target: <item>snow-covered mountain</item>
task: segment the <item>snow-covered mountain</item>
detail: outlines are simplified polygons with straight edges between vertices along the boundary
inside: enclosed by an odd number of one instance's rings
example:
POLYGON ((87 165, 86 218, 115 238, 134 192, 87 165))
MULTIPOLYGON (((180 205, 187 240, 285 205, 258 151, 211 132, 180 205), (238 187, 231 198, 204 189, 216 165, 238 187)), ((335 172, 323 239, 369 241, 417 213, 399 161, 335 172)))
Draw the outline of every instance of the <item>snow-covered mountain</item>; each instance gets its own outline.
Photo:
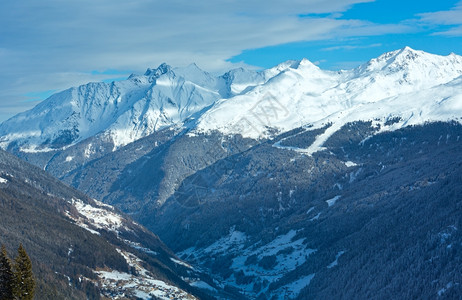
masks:
POLYGON ((307 60, 285 62, 273 68, 259 72, 237 68, 217 77, 203 71, 194 64, 184 68, 172 68, 164 63, 156 69, 148 69, 144 75, 131 75, 127 80, 110 83, 91 83, 55 94, 29 111, 20 114, 0 124, 0 148, 13 147, 24 152, 42 152, 64 148, 96 135, 111 143, 115 149, 172 125, 182 126, 186 124, 192 130, 190 134, 218 130, 225 134, 237 134, 256 139, 268 136, 275 132, 282 132, 301 126, 312 125, 319 127, 326 123, 333 123, 331 133, 349 121, 374 119, 383 123, 390 117, 400 117, 402 122, 394 125, 395 129, 408 124, 420 124, 426 121, 456 119, 462 115, 462 78, 462 57, 454 54, 446 56, 435 55, 406 48, 384 54, 352 70, 335 72, 322 70, 307 60))
POLYGON ((91 83, 69 89, 53 95, 32 109, 16 116, 0 125, 1 144, 3 148, 14 142, 26 152, 40 151, 44 152, 65 147, 99 134, 102 138, 113 143, 115 148, 129 143, 160 129, 182 122, 222 98, 229 97, 245 88, 242 82, 259 83, 263 81, 261 73, 244 70, 233 70, 220 77, 215 77, 201 70, 194 64, 184 68, 173 69, 165 63, 154 69, 148 69, 144 75, 132 75, 126 80, 109 83, 91 83))
POLYGON ((400 125, 419 124, 429 120, 446 120, 462 117, 462 78, 462 57, 454 54, 447 56, 434 55, 406 47, 402 49, 384 54, 353 70, 335 72, 322 70, 307 60, 284 65, 280 72, 265 83, 257 86, 248 92, 217 103, 201 117, 196 130, 205 132, 217 129, 228 134, 242 134, 247 137, 256 138, 268 135, 273 128, 281 132, 309 124, 319 128, 326 123, 335 123, 331 131, 351 121, 375 119, 384 123, 390 116, 401 117, 402 121, 400 125))

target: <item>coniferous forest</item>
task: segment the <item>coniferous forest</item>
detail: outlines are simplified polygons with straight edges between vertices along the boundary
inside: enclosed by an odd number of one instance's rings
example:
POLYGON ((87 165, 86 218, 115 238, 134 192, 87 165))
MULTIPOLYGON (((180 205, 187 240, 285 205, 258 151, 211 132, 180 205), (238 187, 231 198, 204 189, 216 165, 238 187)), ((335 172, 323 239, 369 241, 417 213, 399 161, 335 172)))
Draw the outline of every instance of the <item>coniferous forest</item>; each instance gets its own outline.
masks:
POLYGON ((18 249, 16 258, 13 260, 10 258, 4 245, 2 245, 0 255, 0 299, 3 300, 17 299, 26 300, 30 300, 34 298, 35 290, 35 280, 32 268, 32 263, 27 253, 22 244, 21 243, 18 249))

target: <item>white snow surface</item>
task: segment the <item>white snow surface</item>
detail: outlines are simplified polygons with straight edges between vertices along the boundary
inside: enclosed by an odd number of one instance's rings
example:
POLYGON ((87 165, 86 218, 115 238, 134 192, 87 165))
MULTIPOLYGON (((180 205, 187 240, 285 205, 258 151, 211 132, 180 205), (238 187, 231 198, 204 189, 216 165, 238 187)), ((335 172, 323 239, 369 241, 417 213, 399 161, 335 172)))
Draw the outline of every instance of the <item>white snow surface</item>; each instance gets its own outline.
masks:
POLYGON ((352 167, 357 166, 357 164, 351 161, 346 161, 345 163, 346 167, 352 167))
POLYGON ((78 211, 82 215, 94 226, 99 229, 106 229, 112 231, 117 231, 124 226, 122 217, 106 208, 102 208, 96 207, 89 205, 78 199, 71 199, 74 206, 78 211))
POLYGON ((136 269, 137 275, 122 272, 115 270, 99 270, 95 271, 103 288, 105 296, 115 299, 123 298, 127 296, 135 296, 142 299, 152 299, 154 296, 160 299, 196 299, 195 297, 182 290, 163 281, 154 278, 153 274, 151 273, 142 266, 142 260, 131 253, 118 249, 117 250, 125 259, 130 266, 136 269))
POLYGON ((122 239, 122 241, 133 248, 149 254, 154 255, 158 255, 158 253, 148 248, 144 247, 139 243, 124 239, 122 239))
POLYGON ((173 68, 163 63, 156 69, 148 69, 144 75, 132 75, 126 80, 109 83, 93 83, 71 88, 53 95, 30 110, 17 115, 0 125, 0 147, 4 148, 15 140, 24 152, 44 152, 59 148, 57 144, 74 144, 88 138, 99 134, 103 139, 113 142, 116 149, 168 126, 182 122, 221 99, 231 97, 236 93, 240 93, 250 85, 263 84, 271 72, 258 72, 241 69, 232 70, 221 76, 217 77, 201 70, 194 64, 184 68, 173 68))
POLYGON ((321 214, 320 211, 318 214, 310 219, 310 221, 313 221, 318 220, 321 214))
POLYGON ((204 249, 205 252, 212 253, 224 253, 226 252, 231 250, 229 249, 240 249, 244 246, 244 242, 245 242, 247 238, 245 234, 241 232, 237 231, 233 228, 231 228, 228 236, 222 238, 211 245, 204 249))
POLYGON ((190 269, 193 269, 193 267, 187 263, 180 260, 174 258, 170 258, 170 260, 176 264, 181 265, 190 269))
POLYGON ((323 149, 323 143, 345 123, 360 120, 376 120, 383 125, 389 118, 400 117, 401 121, 390 126, 382 126, 382 130, 395 130, 404 126, 433 121, 462 120, 462 56, 451 54, 446 57, 406 48, 386 53, 352 70, 324 71, 305 59, 298 61, 289 61, 272 68, 258 72, 242 69, 232 70, 221 76, 215 76, 203 71, 194 64, 184 68, 172 68, 164 63, 156 69, 148 69, 144 75, 132 75, 126 80, 110 83, 92 83, 69 89, 53 95, 30 110, 20 114, 0 124, 0 147, 4 148, 15 141, 24 152, 40 152, 63 148, 96 135, 113 143, 115 149, 171 125, 187 125, 191 135, 218 130, 225 134, 237 134, 256 139, 270 137, 269 127, 280 132, 309 124, 313 125, 313 129, 321 127, 328 123, 333 123, 308 149, 292 149, 309 155, 323 149))
POLYGON ((455 285, 451 282, 450 281, 447 285, 439 290, 438 291, 437 293, 440 298, 446 291, 454 286, 455 285))
POLYGON ((79 216, 74 216, 67 212, 66 213, 67 216, 76 222, 76 224, 85 229, 96 235, 101 235, 96 229, 103 229, 117 233, 122 229, 129 231, 130 229, 125 226, 125 219, 121 216, 113 211, 113 208, 109 205, 101 203, 103 202, 95 201, 95 203, 101 207, 99 207, 88 204, 79 199, 72 198, 69 202, 75 207, 79 214, 79 216))
POLYGON ((0 177, 0 183, 6 183, 9 181, 7 179, 0 177))
POLYGON ((337 200, 341 198, 341 195, 338 195, 330 199, 326 200, 326 202, 330 208, 332 206, 336 203, 337 200))
POLYGON ((239 134, 256 139, 269 136, 268 128, 274 128, 282 132, 307 124, 313 124, 315 128, 319 128, 330 121, 333 125, 327 129, 305 153, 309 154, 321 150, 324 141, 344 124, 352 121, 377 119, 384 123, 389 117, 401 117, 402 121, 392 126, 387 126, 383 130, 394 130, 406 125, 422 124, 426 121, 436 121, 459 120, 462 115, 462 57, 454 54, 446 56, 435 55, 406 48, 384 54, 353 70, 335 72, 322 70, 306 60, 288 66, 268 81, 253 88, 248 92, 217 103, 200 117, 197 130, 206 132, 217 129, 227 134, 239 134))

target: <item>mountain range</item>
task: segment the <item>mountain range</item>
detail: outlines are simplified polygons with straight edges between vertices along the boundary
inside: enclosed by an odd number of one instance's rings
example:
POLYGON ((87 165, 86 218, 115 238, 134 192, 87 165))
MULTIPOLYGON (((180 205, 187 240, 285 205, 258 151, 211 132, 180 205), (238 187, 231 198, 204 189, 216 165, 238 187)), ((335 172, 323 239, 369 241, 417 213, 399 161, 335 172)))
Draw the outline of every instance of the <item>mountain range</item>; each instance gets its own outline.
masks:
POLYGON ((153 133, 172 126, 187 127, 194 133, 207 133, 217 130, 224 134, 240 134, 245 137, 258 139, 269 137, 274 130, 279 133, 309 124, 317 126, 322 123, 332 122, 337 129, 347 122, 373 118, 383 120, 391 116, 400 116, 406 125, 417 124, 430 120, 445 120, 459 118, 460 97, 458 93, 462 72, 462 57, 454 54, 445 57, 405 48, 384 54, 352 70, 335 72, 322 70, 307 60, 285 62, 273 68, 259 72, 236 68, 216 78, 193 64, 185 68, 172 68, 164 63, 156 69, 148 69, 144 75, 132 75, 126 80, 109 83, 91 83, 55 94, 29 111, 20 114, 0 124, 1 148, 17 148, 23 152, 47 152, 64 149, 95 136, 111 144, 113 150, 153 133), (417 100, 404 102, 405 98, 413 98, 417 100))
MULTIPOLYGON (((208 274, 211 280, 193 279, 209 296, 241 299, 332 298, 451 298, 461 292, 461 274, 457 270, 462 258, 460 179, 462 175, 461 145, 462 125, 462 57, 455 54, 439 56, 405 47, 382 55, 352 70, 324 71, 307 60, 289 61, 263 71, 235 69, 218 76, 203 71, 194 64, 184 68, 173 68, 164 64, 141 75, 132 75, 126 80, 110 83, 91 83, 55 94, 32 109, 0 124, 0 146, 93 198, 115 207, 158 235, 175 254, 195 267, 197 279, 208 274)), ((86 202, 70 202, 84 208, 86 202)))

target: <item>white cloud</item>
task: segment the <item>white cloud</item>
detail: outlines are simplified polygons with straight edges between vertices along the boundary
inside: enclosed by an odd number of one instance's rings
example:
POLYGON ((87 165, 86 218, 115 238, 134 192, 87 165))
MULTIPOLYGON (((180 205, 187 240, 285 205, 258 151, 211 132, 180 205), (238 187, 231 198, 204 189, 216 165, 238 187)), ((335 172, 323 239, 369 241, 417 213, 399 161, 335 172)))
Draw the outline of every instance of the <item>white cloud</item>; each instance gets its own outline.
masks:
POLYGON ((449 26, 448 29, 441 30, 433 34, 435 35, 456 36, 462 36, 462 1, 456 4, 452 9, 444 11, 431 12, 427 13, 419 14, 422 22, 432 25, 440 25, 449 26))
POLYGON ((458 27, 454 27, 445 31, 437 32, 432 35, 437 35, 453 37, 461 37, 462 35, 462 26, 456 26, 458 27))
POLYGON ((380 43, 374 43, 376 44, 364 45, 342 45, 324 48, 320 50, 327 51, 348 50, 350 50, 363 49, 381 47, 383 45, 380 43))
POLYGON ((147 67, 154 67, 163 62, 175 65, 185 65, 193 62, 210 71, 222 70, 231 66, 226 60, 246 50, 300 41, 309 41, 340 37, 373 35, 409 31, 408 27, 400 25, 379 25, 357 20, 343 20, 335 17, 356 3, 367 2, 371 0, 293 0, 283 1, 269 0, 265 1, 231 0, 216 1, 204 0, 191 1, 125 0, 82 0, 76 1, 40 0, 0 1, 0 86, 0 110, 5 102, 24 100, 24 93, 60 89, 90 81, 106 79, 115 76, 90 74, 92 70, 104 71, 108 69, 131 70, 142 73, 147 67), (332 14, 327 17, 316 17, 316 14, 332 14), (312 17, 298 17, 302 13, 312 17))

